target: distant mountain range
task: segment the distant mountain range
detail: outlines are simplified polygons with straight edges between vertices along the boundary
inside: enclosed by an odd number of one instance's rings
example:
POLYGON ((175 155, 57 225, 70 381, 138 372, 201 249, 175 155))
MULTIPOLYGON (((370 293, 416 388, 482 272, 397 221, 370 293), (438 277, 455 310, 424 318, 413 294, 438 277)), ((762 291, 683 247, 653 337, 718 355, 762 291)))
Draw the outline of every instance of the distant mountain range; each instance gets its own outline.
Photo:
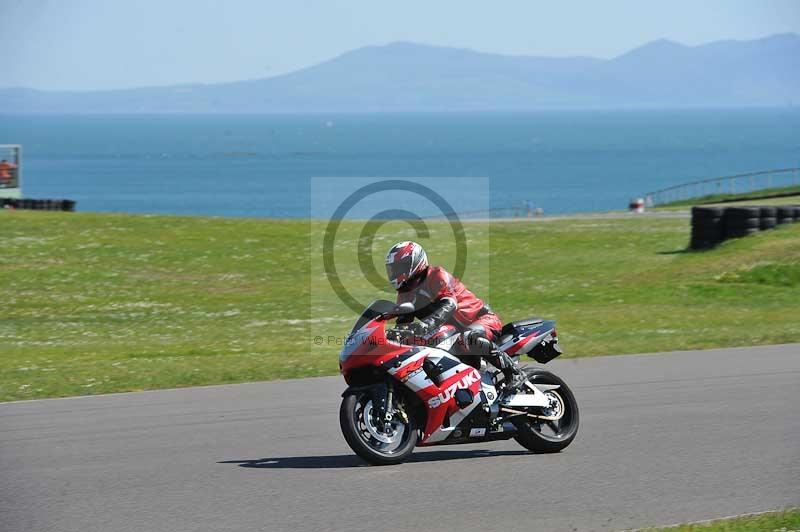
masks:
POLYGON ((84 92, 44 91, 22 88, 0 89, 0 112, 73 113, 166 113, 367 112, 645 108, 780 106, 800 103, 800 35, 782 34, 751 41, 720 41, 692 47, 666 40, 655 41, 609 60, 586 57, 559 58, 497 55, 468 50, 403 42, 357 49, 316 65, 281 76, 240 82, 84 92))

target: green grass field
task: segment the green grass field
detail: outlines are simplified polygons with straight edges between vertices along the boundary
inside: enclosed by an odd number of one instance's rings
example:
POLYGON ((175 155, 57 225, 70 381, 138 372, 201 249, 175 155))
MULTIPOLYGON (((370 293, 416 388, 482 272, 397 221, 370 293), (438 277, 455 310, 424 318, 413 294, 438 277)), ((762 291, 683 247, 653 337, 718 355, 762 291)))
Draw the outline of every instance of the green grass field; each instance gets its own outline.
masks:
MULTIPOLYGON (((11 211, 0 213, 3 249, 0 259, 0 401, 334 374, 337 370, 337 340, 351 328, 355 316, 335 298, 320 267, 322 222, 11 211), (326 338, 322 346, 312 342, 317 334, 326 338)), ((687 253, 688 219, 625 218, 466 224, 469 258, 464 280, 506 320, 539 315, 558 319, 560 340, 569 357, 779 343, 800 341, 800 223, 724 244, 710 252, 687 253)), ((361 223, 347 222, 340 228, 336 256, 340 278, 360 300, 391 296, 366 282, 358 269, 356 247, 363 239, 361 223)), ((422 240, 434 262, 451 265, 454 252, 449 227, 440 222, 429 222, 431 236, 422 240)), ((382 255, 392 242, 415 236, 405 223, 381 225, 374 241, 374 268, 380 274, 382 255)))
POLYGON ((726 519, 715 520, 696 524, 687 524, 665 528, 645 529, 654 532, 660 531, 679 532, 800 532, 800 510, 796 509, 778 511, 757 515, 726 519))

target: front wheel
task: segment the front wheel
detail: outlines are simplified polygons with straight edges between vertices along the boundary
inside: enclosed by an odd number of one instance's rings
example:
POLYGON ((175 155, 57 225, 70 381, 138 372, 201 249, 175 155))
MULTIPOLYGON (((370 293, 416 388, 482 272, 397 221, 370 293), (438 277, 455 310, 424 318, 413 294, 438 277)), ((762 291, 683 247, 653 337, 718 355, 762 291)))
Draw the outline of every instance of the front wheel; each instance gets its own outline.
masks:
POLYGON ((579 413, 577 403, 573 394, 564 381, 552 373, 542 370, 535 369, 526 371, 527 379, 533 384, 557 386, 544 392, 550 401, 550 407, 544 410, 541 414, 544 418, 536 418, 528 416, 520 416, 513 421, 518 431, 515 440, 528 450, 538 453, 553 453, 561 451, 573 441, 577 433, 579 424, 579 413))
POLYGON ((376 418, 369 393, 345 395, 340 408, 340 424, 343 435, 351 449, 359 456, 373 465, 390 465, 402 462, 412 453, 418 438, 418 433, 411 411, 404 416, 396 412, 390 421, 382 421, 376 418))

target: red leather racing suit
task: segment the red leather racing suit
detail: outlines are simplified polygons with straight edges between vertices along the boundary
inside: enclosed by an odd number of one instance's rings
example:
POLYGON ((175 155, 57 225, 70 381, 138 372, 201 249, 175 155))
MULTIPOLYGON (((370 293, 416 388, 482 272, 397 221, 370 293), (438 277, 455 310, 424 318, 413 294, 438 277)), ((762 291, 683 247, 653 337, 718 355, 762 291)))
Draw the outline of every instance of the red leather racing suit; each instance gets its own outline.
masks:
POLYGON ((425 321, 442 303, 456 306, 444 321, 455 326, 460 330, 481 328, 488 340, 493 340, 498 337, 503 324, 497 315, 480 299, 467 289, 461 281, 441 267, 429 267, 425 276, 417 285, 407 291, 399 291, 397 297, 397 304, 412 302, 417 310, 411 315, 398 318, 398 323, 411 322, 415 317, 425 321))

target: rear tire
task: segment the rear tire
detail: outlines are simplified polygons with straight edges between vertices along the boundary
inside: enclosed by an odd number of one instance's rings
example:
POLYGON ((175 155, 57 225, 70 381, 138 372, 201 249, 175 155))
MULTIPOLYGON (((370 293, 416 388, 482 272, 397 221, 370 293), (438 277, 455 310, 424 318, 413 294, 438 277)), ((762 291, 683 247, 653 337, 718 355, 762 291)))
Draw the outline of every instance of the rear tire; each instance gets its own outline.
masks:
MULTIPOLYGON (((375 430, 375 421, 371 415, 371 400, 368 394, 350 394, 343 398, 340 409, 340 426, 344 437, 351 449, 360 457, 372 465, 391 465, 403 462, 413 451, 418 438, 417 425, 411 411, 407 408, 408 423, 398 419, 391 422, 394 428, 399 431, 401 426, 403 431, 394 447, 379 441, 370 431, 370 427, 375 430)), ((380 434, 385 438, 390 439, 386 435, 380 434)))
POLYGON ((579 413, 577 403, 573 394, 564 381, 552 373, 542 370, 533 369, 525 371, 529 381, 534 384, 556 384, 560 387, 554 391, 562 402, 563 410, 563 415, 558 422, 548 422, 520 416, 514 422, 518 432, 514 439, 522 446, 535 453, 552 453, 559 452, 568 446, 576 437, 579 425, 579 413), (553 434, 548 434, 544 429, 547 423, 557 423, 558 430, 552 429, 553 434))

